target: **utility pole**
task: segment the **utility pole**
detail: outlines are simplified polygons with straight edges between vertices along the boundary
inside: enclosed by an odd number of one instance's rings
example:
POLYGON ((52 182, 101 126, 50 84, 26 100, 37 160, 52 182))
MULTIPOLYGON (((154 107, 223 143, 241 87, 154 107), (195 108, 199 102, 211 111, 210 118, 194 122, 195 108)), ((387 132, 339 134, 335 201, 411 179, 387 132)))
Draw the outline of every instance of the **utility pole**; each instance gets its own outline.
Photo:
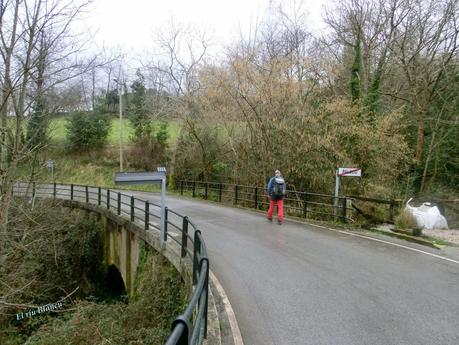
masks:
POLYGON ((122 105, 122 85, 123 85, 118 79, 114 79, 118 86, 119 94, 119 118, 120 124, 119 133, 120 131, 119 140, 119 147, 120 145, 119 151, 120 159, 119 157, 120 163, 120 172, 123 172, 123 126, 122 105))

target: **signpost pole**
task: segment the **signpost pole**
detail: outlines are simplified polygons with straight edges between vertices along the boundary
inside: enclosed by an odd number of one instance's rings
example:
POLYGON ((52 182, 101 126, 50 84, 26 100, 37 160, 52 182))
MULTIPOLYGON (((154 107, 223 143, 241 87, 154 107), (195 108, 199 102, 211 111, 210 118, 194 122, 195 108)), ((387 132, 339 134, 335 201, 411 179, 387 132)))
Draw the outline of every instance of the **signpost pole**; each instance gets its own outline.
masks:
MULTIPOLYGON (((160 245, 162 249, 165 241, 166 233, 166 168, 162 167, 158 167, 156 172, 120 172, 115 175, 115 184, 126 184, 130 185, 135 184, 140 184, 161 183, 161 191, 160 220, 159 224, 160 234, 160 245)), ((107 193, 107 207, 109 199, 107 193)), ((148 222, 146 222, 146 229, 148 229, 148 222)), ((146 217, 148 217, 148 209, 146 212, 146 217)), ((146 208, 148 205, 148 200, 146 203, 146 208)), ((132 219, 132 213, 131 216, 132 219)))
POLYGON ((164 244, 165 234, 165 220, 166 222, 165 215, 165 204, 166 176, 163 177, 161 181, 161 213, 160 234, 160 244, 161 248, 162 248, 164 244))
MULTIPOLYGON (((362 173, 361 169, 359 168, 339 168, 336 170, 335 179, 335 187, 334 208, 334 213, 335 219, 339 218, 338 212, 339 202, 339 195, 340 179, 339 181, 340 176, 347 177, 361 177, 362 173)), ((347 206, 344 206, 343 207, 343 212, 345 212, 347 206)), ((343 204, 347 205, 347 203, 343 204)))
POLYGON ((339 175, 339 171, 337 168, 335 175, 335 190, 334 207, 334 215, 336 216, 338 208, 339 188, 339 182, 340 184, 339 175))

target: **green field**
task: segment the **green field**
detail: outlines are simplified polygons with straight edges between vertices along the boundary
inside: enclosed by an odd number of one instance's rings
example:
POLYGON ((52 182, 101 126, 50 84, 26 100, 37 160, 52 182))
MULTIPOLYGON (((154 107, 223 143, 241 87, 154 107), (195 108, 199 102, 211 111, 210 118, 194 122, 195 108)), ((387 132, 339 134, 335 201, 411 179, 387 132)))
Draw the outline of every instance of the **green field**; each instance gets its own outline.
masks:
MULTIPOLYGON (((66 136, 66 127, 67 118, 64 117, 60 118, 56 118, 51 121, 49 128, 51 143, 61 145, 65 144, 66 136)), ((108 137, 108 145, 119 145, 120 137, 120 120, 114 117, 112 120, 112 125, 111 130, 108 137)), ((133 136, 133 128, 129 119, 123 119, 123 135, 122 137, 123 143, 127 144, 131 142, 132 134, 133 136)), ((170 134, 169 143, 170 145, 174 145, 178 137, 180 129, 180 124, 176 122, 168 122, 169 126, 169 136, 170 134)))
MULTIPOLYGON (((50 146, 45 150, 41 152, 37 158, 38 165, 33 165, 31 161, 25 162, 19 166, 16 172, 16 178, 20 180, 29 180, 32 173, 34 180, 41 181, 96 185, 100 186, 113 187, 114 174, 120 170, 119 155, 119 136, 120 130, 119 119, 113 117, 111 130, 109 134, 106 147, 92 150, 85 152, 71 153, 66 151, 66 118, 54 118, 50 124, 50 146), (51 171, 46 168, 46 161, 51 160, 54 162, 54 170, 51 171)), ((131 123, 128 119, 124 119, 123 124, 124 170, 127 171, 134 169, 129 164, 129 147, 131 147, 133 130, 131 123)), ((177 122, 168 122, 169 140, 170 147, 174 147, 180 132, 180 124, 177 122)), ((155 190, 154 186, 144 186, 149 190, 155 190)))

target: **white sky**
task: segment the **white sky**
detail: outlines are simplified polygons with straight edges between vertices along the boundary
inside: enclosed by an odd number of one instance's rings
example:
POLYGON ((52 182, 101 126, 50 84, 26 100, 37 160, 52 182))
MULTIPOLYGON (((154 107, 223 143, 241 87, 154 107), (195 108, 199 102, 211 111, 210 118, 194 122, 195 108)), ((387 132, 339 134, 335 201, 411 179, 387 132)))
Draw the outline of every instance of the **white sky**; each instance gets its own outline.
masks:
MULTIPOLYGON (((240 32, 248 33, 252 24, 261 21, 271 0, 133 0, 95 0, 91 10, 86 17, 84 25, 96 34, 94 39, 99 48, 110 48, 119 47, 129 54, 142 53, 145 49, 153 47, 154 41, 154 31, 165 26, 173 19, 175 23, 189 24, 205 30, 213 37, 213 41, 222 46, 238 38, 240 32)), ((304 0, 302 8, 309 13, 310 29, 317 29, 321 22, 321 10, 322 4, 330 0, 304 0)), ((282 5, 294 4, 295 0, 283 0, 282 5)), ((297 4, 302 2, 300 0, 296 0, 297 4)))

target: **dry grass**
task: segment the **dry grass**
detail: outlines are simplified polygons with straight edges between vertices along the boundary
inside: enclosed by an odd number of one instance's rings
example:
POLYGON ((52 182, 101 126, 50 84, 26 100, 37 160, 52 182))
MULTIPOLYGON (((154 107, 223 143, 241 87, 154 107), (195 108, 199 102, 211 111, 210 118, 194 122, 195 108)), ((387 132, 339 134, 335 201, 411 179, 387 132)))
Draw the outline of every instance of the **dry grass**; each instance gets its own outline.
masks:
POLYGON ((417 227, 417 223, 415 218, 407 209, 403 209, 400 213, 395 219, 395 224, 398 228, 403 229, 412 229, 417 227))

